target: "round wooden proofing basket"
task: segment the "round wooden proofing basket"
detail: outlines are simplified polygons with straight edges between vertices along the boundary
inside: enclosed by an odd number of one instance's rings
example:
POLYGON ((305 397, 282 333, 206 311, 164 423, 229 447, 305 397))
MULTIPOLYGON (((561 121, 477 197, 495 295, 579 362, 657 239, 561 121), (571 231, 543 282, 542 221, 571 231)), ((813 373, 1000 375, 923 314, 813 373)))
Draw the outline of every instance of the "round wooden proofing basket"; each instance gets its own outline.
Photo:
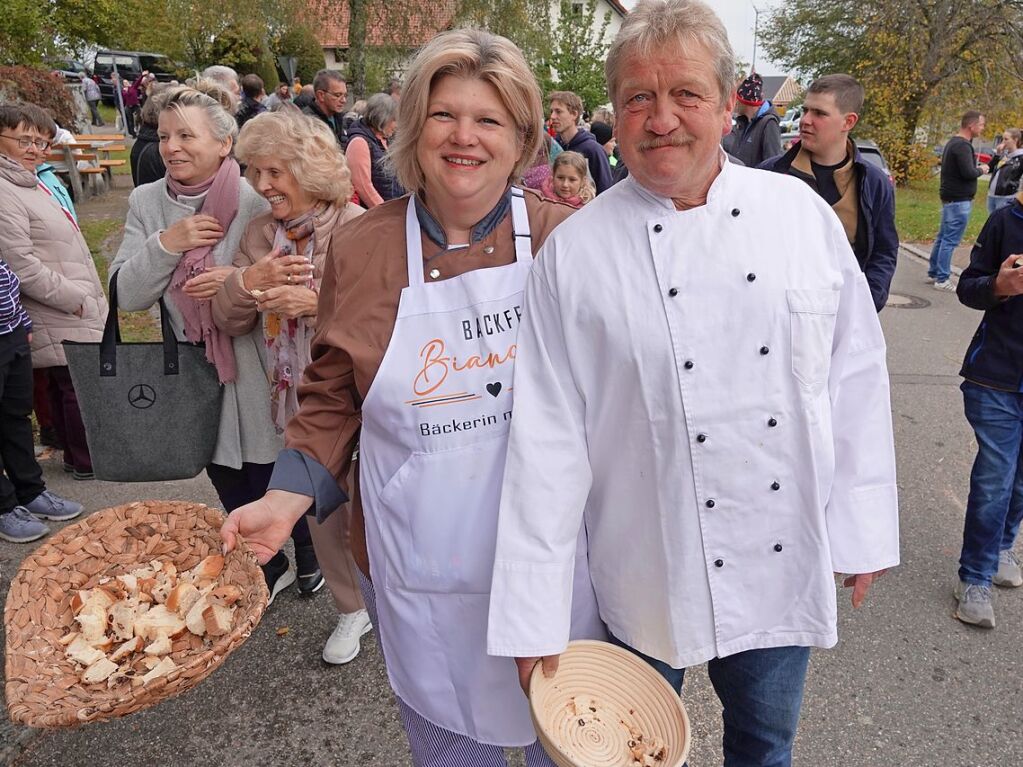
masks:
POLYGON ((80 670, 66 655, 58 640, 74 628, 70 599, 76 590, 94 588, 103 577, 126 573, 155 559, 173 562, 179 572, 194 567, 202 559, 221 550, 219 531, 224 513, 196 503, 173 501, 142 501, 99 511, 59 532, 23 561, 10 587, 4 613, 6 636, 6 697, 10 720, 35 727, 61 727, 111 719, 135 712, 194 687, 218 667, 248 637, 261 618, 269 598, 264 578, 254 555, 242 540, 227 558, 218 583, 236 585, 244 592, 234 615, 232 631, 210 640, 186 632, 174 642, 170 657, 179 668, 143 686, 132 686, 130 679, 109 688, 107 684, 83 685, 80 670))
POLYGON ((544 676, 538 663, 530 678, 530 710, 541 744, 558 767, 633 767, 644 763, 633 761, 630 742, 637 743, 636 735, 641 735, 647 744, 655 740, 667 748, 663 758, 655 763, 660 767, 681 767, 688 755, 691 738, 690 723, 680 698, 659 673, 637 656, 617 646, 604 642, 586 640, 572 642, 561 656, 557 673, 550 680, 544 676))

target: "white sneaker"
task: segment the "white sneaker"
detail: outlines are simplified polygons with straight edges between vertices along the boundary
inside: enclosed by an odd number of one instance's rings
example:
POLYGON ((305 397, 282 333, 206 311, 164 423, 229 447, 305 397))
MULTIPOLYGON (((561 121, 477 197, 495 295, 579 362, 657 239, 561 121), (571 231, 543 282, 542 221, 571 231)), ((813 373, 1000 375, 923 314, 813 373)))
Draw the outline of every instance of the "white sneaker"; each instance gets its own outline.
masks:
POLYGON ((948 279, 942 281, 934 281, 933 287, 938 290, 949 291, 956 292, 956 286, 948 279))
POLYGON ((993 583, 998 586, 1013 588, 1023 586, 1023 571, 1020 560, 1012 549, 1000 551, 999 558, 999 564, 997 572, 993 578, 993 583))
POLYGON ((342 614, 335 629, 325 644, 322 655, 324 662, 337 665, 348 663, 356 657, 360 650, 360 637, 372 630, 372 625, 367 612, 365 609, 352 613, 342 614))

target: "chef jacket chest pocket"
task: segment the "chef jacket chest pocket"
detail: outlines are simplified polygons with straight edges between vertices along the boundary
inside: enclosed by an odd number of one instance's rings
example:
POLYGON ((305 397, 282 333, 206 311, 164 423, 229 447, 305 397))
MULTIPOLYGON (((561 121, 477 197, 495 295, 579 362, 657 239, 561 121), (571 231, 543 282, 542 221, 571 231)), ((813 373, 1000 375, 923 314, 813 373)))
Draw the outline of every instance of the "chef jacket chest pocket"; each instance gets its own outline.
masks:
POLYGON ((831 353, 840 293, 836 290, 804 289, 792 289, 786 291, 791 330, 791 354, 793 375, 810 395, 816 397, 823 391, 830 368, 831 353))
POLYGON ((386 556, 385 570, 388 587, 413 592, 444 594, 488 594, 491 587, 501 486, 507 443, 503 437, 444 451, 412 454, 383 488, 379 501, 380 524, 391 529, 385 539, 393 542, 386 556))

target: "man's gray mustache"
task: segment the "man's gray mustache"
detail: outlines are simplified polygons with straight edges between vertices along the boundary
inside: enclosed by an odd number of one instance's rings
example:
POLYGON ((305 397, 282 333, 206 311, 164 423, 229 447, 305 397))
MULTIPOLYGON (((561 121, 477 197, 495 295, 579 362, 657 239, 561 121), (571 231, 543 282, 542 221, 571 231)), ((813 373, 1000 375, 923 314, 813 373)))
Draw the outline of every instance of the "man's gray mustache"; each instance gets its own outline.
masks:
POLYGON ((682 134, 673 134, 666 136, 661 136, 651 139, 643 140, 636 145, 637 151, 644 151, 668 146, 679 147, 684 147, 692 143, 694 139, 690 136, 682 134))

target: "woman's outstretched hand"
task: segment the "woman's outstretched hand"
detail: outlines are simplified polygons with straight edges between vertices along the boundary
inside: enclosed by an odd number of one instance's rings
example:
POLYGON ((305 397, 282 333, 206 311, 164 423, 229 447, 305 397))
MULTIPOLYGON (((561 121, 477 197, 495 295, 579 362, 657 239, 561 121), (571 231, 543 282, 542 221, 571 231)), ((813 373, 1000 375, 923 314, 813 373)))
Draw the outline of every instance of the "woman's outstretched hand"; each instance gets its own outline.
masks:
POLYGON ((262 498, 238 508, 231 512, 223 524, 220 531, 223 544, 223 551, 226 555, 236 547, 238 535, 243 537, 261 564, 266 564, 284 545, 291 533, 293 526, 312 504, 312 499, 308 496, 281 490, 270 490, 262 498))

